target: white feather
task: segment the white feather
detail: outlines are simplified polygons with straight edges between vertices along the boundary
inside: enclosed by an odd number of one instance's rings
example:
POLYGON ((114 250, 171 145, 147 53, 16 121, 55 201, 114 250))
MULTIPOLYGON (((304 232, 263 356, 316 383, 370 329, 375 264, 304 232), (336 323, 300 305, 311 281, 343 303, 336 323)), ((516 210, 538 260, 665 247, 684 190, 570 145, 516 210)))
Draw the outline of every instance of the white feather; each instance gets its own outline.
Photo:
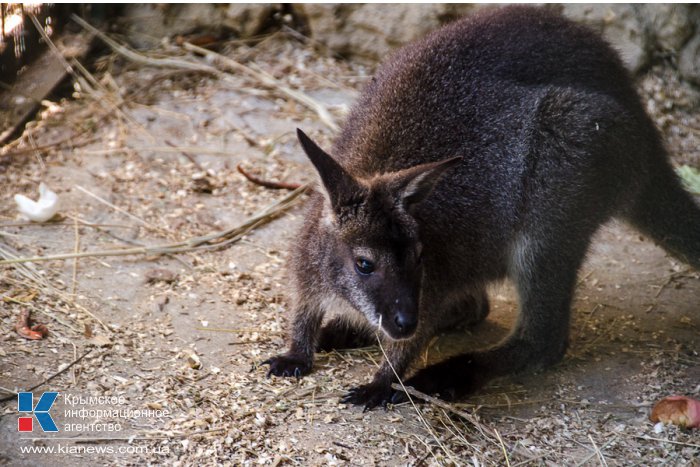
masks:
POLYGON ((59 207, 58 202, 59 200, 57 194, 52 191, 42 182, 39 187, 39 197, 38 201, 32 200, 23 195, 17 194, 14 198, 20 212, 25 217, 32 221, 39 222, 44 222, 52 218, 57 212, 59 207))

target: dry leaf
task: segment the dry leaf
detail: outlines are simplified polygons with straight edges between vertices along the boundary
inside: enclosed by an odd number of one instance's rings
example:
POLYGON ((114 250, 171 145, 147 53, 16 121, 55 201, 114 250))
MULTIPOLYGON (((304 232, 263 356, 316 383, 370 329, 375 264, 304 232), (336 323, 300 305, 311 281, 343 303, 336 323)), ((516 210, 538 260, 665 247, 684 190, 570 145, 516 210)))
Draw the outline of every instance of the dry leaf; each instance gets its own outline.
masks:
POLYGON ((202 365, 200 360, 198 356, 194 353, 192 353, 188 355, 188 359, 187 359, 189 366, 193 369, 200 369, 202 365))
POLYGON ((160 268, 156 268, 150 270, 145 273, 145 279, 146 283, 150 283, 161 282, 170 283, 174 282, 177 278, 177 274, 169 270, 160 268))
POLYGON ((88 339, 89 343, 97 347, 109 347, 113 344, 111 340, 107 337, 103 335, 95 335, 88 339))
POLYGON ((32 325, 30 318, 30 310, 23 310, 19 316, 15 328, 16 332, 23 338, 31 340, 40 340, 48 336, 49 331, 45 325, 41 324, 32 325))

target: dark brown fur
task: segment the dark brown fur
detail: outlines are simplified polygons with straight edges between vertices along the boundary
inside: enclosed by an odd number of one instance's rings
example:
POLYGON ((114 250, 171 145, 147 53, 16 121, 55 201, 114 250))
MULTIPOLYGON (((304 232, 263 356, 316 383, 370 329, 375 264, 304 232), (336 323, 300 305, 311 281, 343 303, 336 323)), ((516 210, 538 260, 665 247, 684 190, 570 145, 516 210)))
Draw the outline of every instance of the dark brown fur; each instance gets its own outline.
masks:
MULTIPOLYGON (((544 9, 513 6, 478 14, 444 28, 398 51, 377 73, 354 108, 329 156, 300 132, 301 144, 319 173, 323 189, 313 197, 292 254, 295 319, 288 353, 268 360, 271 375, 304 375, 311 370, 315 349, 370 343, 378 328, 392 366, 403 377, 434 333, 463 319, 475 321, 488 314, 485 284, 508 276, 517 286, 521 311, 514 331, 500 344, 484 351, 458 356, 418 372, 406 384, 447 397, 468 393, 492 377, 560 361, 567 347, 570 307, 577 273, 594 232, 613 215, 626 220, 675 255, 700 269, 700 209, 680 186, 654 124, 645 113, 630 78, 613 50, 595 33, 544 9), (341 312, 322 329, 322 318, 329 311, 341 312)), ((385 361, 371 383, 352 390, 344 400, 371 408, 392 399, 393 370, 385 361)))

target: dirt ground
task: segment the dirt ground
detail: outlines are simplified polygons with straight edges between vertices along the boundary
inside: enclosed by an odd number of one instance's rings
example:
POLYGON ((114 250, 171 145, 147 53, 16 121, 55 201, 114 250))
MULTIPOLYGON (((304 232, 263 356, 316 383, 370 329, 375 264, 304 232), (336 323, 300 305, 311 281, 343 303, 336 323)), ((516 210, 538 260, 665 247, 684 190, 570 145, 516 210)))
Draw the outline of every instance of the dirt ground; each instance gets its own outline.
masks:
MULTIPOLYGON (((672 426, 656 427, 648 419, 652 405, 662 397, 678 394, 700 397, 700 274, 675 260, 625 225, 614 223, 601 228, 581 273, 574 308, 570 350, 562 363, 549 370, 497 380, 477 395, 451 405, 452 413, 434 404, 404 405, 368 412, 338 403, 345 390, 369 379, 382 354, 375 348, 319 354, 313 374, 300 380, 268 378, 255 364, 282 350, 289 317, 285 264, 287 246, 302 218, 303 196, 290 210, 232 243, 167 255, 135 254, 0 265, 0 397, 10 397, 0 405, 0 465, 146 465, 257 465, 699 465, 700 449, 697 433, 672 426), (42 383, 34 392, 35 404, 42 391, 61 392, 51 411, 59 433, 17 433, 17 393, 42 383), (23 309, 50 329, 44 340, 25 340, 15 332, 15 323, 23 309)), ((334 135, 313 111, 283 93, 239 72, 216 78, 209 74, 136 64, 112 54, 98 59, 94 83, 77 87, 72 98, 48 103, 19 139, 0 152, 0 252, 6 259, 170 244, 238 225, 290 193, 254 185, 237 172, 237 163, 263 179, 304 183, 312 180, 312 171, 293 138, 297 126, 328 146, 334 135), (21 221, 12 198, 16 192, 35 197, 41 180, 59 194, 62 208, 58 219, 41 225, 21 221)), ((219 51, 243 64, 256 64, 286 86, 301 91, 326 106, 339 122, 373 68, 340 61, 280 33, 253 47, 231 42, 219 51)), ((698 93, 678 81, 673 72, 658 68, 641 79, 639 88, 679 162, 700 165, 698 93)), ((431 362, 461 348, 487 346, 507 333, 516 313, 515 295, 507 283, 491 288, 492 316, 476 328, 438 338, 425 357, 431 362)), ((210 63, 166 44, 149 58, 167 56, 202 63, 210 63)))

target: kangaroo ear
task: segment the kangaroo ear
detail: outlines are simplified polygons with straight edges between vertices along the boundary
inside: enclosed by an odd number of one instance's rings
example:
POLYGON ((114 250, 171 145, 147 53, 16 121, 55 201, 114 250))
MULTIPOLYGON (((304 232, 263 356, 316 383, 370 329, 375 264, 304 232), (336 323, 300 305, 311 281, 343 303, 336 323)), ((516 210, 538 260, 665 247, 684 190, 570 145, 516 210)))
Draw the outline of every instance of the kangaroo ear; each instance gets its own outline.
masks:
POLYGON ((398 196, 406 207, 409 207, 424 200, 434 188, 445 171, 456 166, 463 158, 459 156, 432 163, 423 164, 399 171, 393 174, 394 178, 393 188, 398 196))
POLYGON ((317 145, 301 130, 297 128, 297 137, 304 151, 318 172, 324 188, 333 207, 338 206, 343 200, 351 197, 353 193, 357 192, 359 187, 355 179, 339 164, 327 153, 317 145))

